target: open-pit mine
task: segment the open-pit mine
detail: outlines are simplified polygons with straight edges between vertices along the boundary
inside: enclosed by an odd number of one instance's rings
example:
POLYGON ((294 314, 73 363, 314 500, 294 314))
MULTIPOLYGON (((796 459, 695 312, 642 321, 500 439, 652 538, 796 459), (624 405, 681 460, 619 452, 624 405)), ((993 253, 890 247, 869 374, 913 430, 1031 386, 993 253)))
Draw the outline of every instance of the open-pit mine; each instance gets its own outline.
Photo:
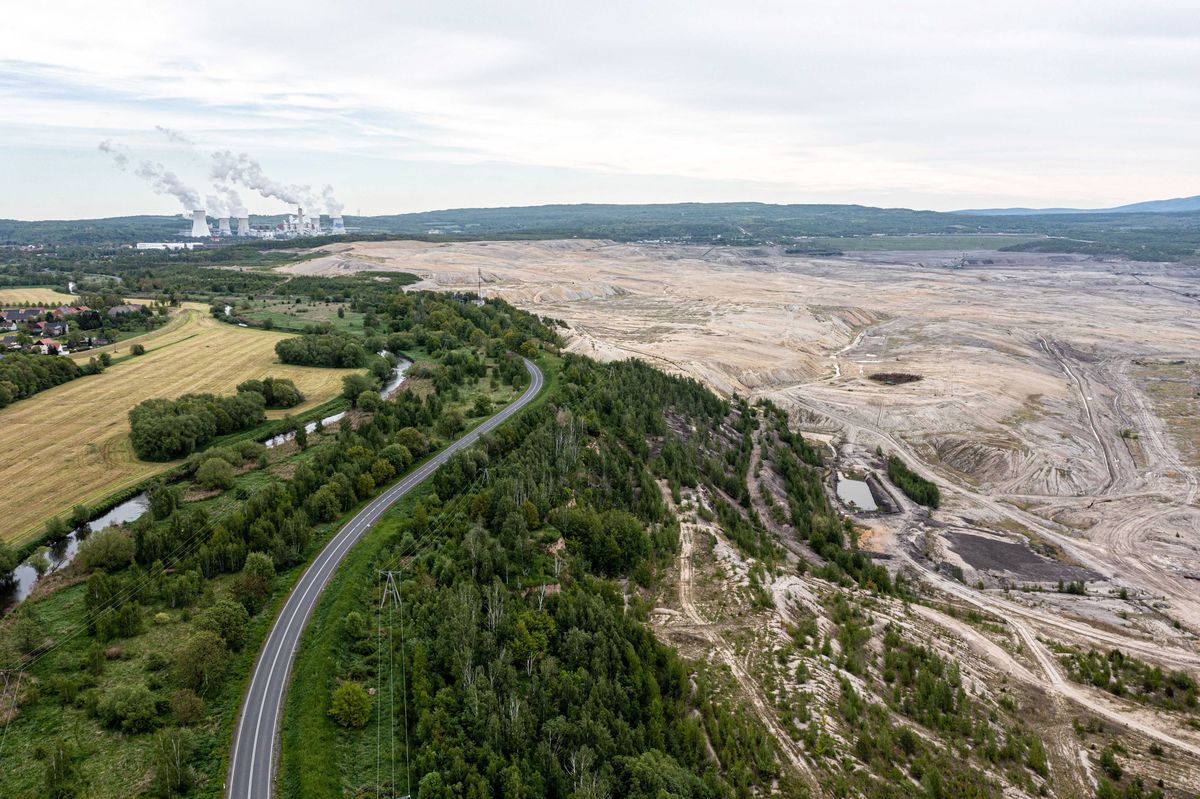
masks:
MULTIPOLYGON (((1145 769, 1181 791, 1200 791, 1200 728, 1194 711, 1156 708, 1072 677, 1072 656, 1116 650, 1169 672, 1200 675, 1200 274, 1195 266, 1037 253, 912 251, 849 252, 839 257, 791 256, 778 247, 744 248, 573 241, 460 243, 376 242, 335 245, 321 257, 285 268, 298 274, 413 272, 423 279, 414 288, 477 291, 557 320, 570 350, 602 359, 637 358, 698 379, 727 396, 766 399, 789 412, 792 426, 826 450, 827 489, 853 519, 861 548, 953 609, 996 622, 967 624, 926 606, 905 615, 995 686, 998 681, 1049 699, 1042 722, 1048 744, 1080 716, 1109 725, 1127 740, 1177 754, 1145 769), (937 509, 918 505, 887 478, 887 458, 895 457, 941 491, 937 509)), ((681 568, 679 603, 663 602, 664 635, 682 618, 699 624, 695 602, 684 594, 695 583, 689 563, 681 568)), ((1097 783, 1083 740, 1055 742, 1061 764, 1075 763, 1079 795, 1097 783)), ((774 582, 779 623, 806 602, 794 576, 774 582)), ((709 563, 715 577, 736 583, 745 568, 722 548, 719 538, 709 563)), ((691 636, 714 652, 732 658, 730 646, 691 636)))

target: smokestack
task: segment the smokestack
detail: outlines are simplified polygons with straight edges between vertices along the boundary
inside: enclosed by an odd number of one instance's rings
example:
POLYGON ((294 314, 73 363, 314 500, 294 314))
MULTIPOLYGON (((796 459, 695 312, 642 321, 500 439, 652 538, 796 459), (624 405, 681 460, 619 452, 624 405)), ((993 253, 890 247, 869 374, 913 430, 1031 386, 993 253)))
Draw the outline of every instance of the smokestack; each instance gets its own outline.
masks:
POLYGON ((230 217, 219 217, 219 235, 224 236, 231 236, 232 234, 230 222, 230 217))
POLYGON ((309 217, 310 224, 310 229, 313 234, 319 234, 322 232, 321 227, 320 214, 309 217))
POLYGON ((340 215, 331 217, 331 222, 333 233, 338 234, 345 233, 345 229, 342 217, 340 215))
POLYGON ((237 221, 238 223, 237 236, 250 236, 250 230, 249 221, 248 217, 239 217, 237 221))
POLYGON ((198 209, 193 211, 192 217, 193 221, 191 235, 194 238, 206 238, 210 236, 210 231, 207 223, 206 214, 203 209, 198 209))
POLYGON ((296 229, 298 233, 303 233, 305 225, 305 219, 304 212, 302 207, 298 207, 297 212, 297 227, 296 229))

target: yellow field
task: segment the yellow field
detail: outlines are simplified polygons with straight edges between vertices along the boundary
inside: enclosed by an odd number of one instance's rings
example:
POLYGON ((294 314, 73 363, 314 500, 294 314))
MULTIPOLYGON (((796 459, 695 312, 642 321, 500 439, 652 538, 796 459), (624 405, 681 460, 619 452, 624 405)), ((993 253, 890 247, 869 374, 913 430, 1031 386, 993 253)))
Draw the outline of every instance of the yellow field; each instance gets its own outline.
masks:
MULTIPOLYGON (((172 398, 188 392, 232 393, 240 381, 267 376, 291 378, 308 399, 291 414, 329 400, 340 392, 342 376, 359 371, 288 366, 277 362, 273 345, 288 334, 240 328, 215 321, 204 306, 190 305, 180 310, 167 327, 138 338, 147 348, 146 355, 125 359, 100 375, 81 378, 0 409, 0 539, 17 542, 40 532, 45 521, 79 503, 88 504, 167 468, 168 464, 142 462, 135 457, 128 439, 128 411, 141 400, 156 397, 172 398)), ((120 342, 118 356, 128 352, 128 342, 120 342)), ((283 411, 273 411, 268 416, 283 416, 283 411)))
POLYGON ((73 303, 78 298, 47 288, 1 288, 0 293, 0 306, 12 304, 33 303, 38 303, 56 307, 60 305, 73 303))

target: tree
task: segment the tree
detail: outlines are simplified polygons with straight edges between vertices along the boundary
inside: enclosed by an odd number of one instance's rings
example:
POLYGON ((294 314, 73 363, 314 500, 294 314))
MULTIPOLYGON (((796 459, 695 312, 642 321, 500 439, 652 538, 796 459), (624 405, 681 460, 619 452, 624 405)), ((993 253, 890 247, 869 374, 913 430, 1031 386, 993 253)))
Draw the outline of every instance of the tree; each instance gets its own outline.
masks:
POLYGON ((203 462, 196 472, 196 479, 199 484, 211 490, 221 490, 231 488, 234 483, 234 474, 233 467, 224 459, 213 457, 203 462))
POLYGON ((196 618, 195 625, 197 629, 211 631, 219 635, 228 647, 234 651, 239 651, 245 643, 249 618, 246 608, 240 603, 229 599, 222 599, 200 613, 196 618))
POLYGON ((14 644, 21 653, 27 655, 32 654, 42 648, 46 641, 46 632, 40 620, 30 608, 24 608, 13 626, 11 633, 14 644))
POLYGON ((351 728, 361 728, 369 721, 371 714, 371 699, 360 682, 347 681, 340 684, 333 692, 330 705, 329 714, 340 725, 351 728))
POLYGON ((90 570, 102 569, 107 572, 117 571, 129 565, 136 552, 136 543, 118 527, 109 527, 92 535, 80 545, 77 560, 86 568, 90 570))
POLYGON ((133 344, 130 348, 131 355, 135 356, 139 356, 144 355, 146 351, 144 345, 140 344, 133 344))
POLYGON ((90 509, 83 505, 77 505, 72 508, 70 519, 70 524, 72 528, 79 529, 88 524, 91 518, 91 513, 90 509))
POLYGON ((186 795, 195 781, 195 775, 190 763, 193 751, 192 736, 188 731, 176 728, 161 730, 155 738, 152 751, 153 761, 153 788, 154 794, 165 799, 172 799, 186 795))
POLYGON ((44 796, 50 799, 71 799, 79 794, 83 786, 83 779, 76 761, 76 753, 64 740, 56 740, 47 751, 39 747, 34 755, 45 762, 44 796))
POLYGON ((46 543, 53 548, 57 548, 66 542, 68 536, 71 531, 68 522, 60 517, 53 517, 46 522, 44 535, 46 543))
POLYGON ((347 375, 343 379, 343 387, 342 396, 347 399, 354 401, 364 392, 373 391, 375 386, 374 382, 369 376, 358 374, 347 375))
POLYGON ((175 677, 183 687, 190 688, 203 696, 215 690, 224 674, 229 660, 229 654, 224 641, 218 634, 210 630, 201 630, 194 634, 175 654, 175 677))
POLYGON ((248 556, 241 572, 235 577, 231 586, 231 592, 250 614, 256 613, 269 595, 271 583, 275 574, 274 564, 270 556, 260 552, 251 552, 248 556))
POLYGON ((12 580, 14 571, 19 562, 18 556, 15 550, 6 542, 0 540, 0 583, 6 583, 12 580))

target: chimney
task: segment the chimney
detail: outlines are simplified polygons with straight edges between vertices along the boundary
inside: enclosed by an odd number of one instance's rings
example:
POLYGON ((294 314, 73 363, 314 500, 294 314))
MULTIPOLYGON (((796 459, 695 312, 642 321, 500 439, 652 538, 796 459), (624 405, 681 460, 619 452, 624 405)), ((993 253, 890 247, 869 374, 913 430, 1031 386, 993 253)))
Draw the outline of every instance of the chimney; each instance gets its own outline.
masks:
POLYGON ((298 206, 297 211, 297 218, 296 231, 302 233, 305 226, 305 218, 303 208, 298 206))
POLYGON ((250 235, 249 217, 239 217, 237 221, 238 225, 237 232, 237 236, 246 236, 250 235))
POLYGON ((345 229, 342 216, 331 216, 332 233, 338 234, 345 233, 345 229))
POLYGON ((230 217, 221 217, 219 220, 219 235, 224 236, 231 236, 232 234, 230 222, 230 217))
POLYGON ((317 234, 321 233, 321 229, 320 214, 309 217, 310 226, 310 230, 313 234, 317 234))
POLYGON ((193 211, 192 218, 192 226, 191 237, 196 238, 206 238, 210 236, 210 231, 207 223, 206 214, 203 209, 198 209, 193 211))

